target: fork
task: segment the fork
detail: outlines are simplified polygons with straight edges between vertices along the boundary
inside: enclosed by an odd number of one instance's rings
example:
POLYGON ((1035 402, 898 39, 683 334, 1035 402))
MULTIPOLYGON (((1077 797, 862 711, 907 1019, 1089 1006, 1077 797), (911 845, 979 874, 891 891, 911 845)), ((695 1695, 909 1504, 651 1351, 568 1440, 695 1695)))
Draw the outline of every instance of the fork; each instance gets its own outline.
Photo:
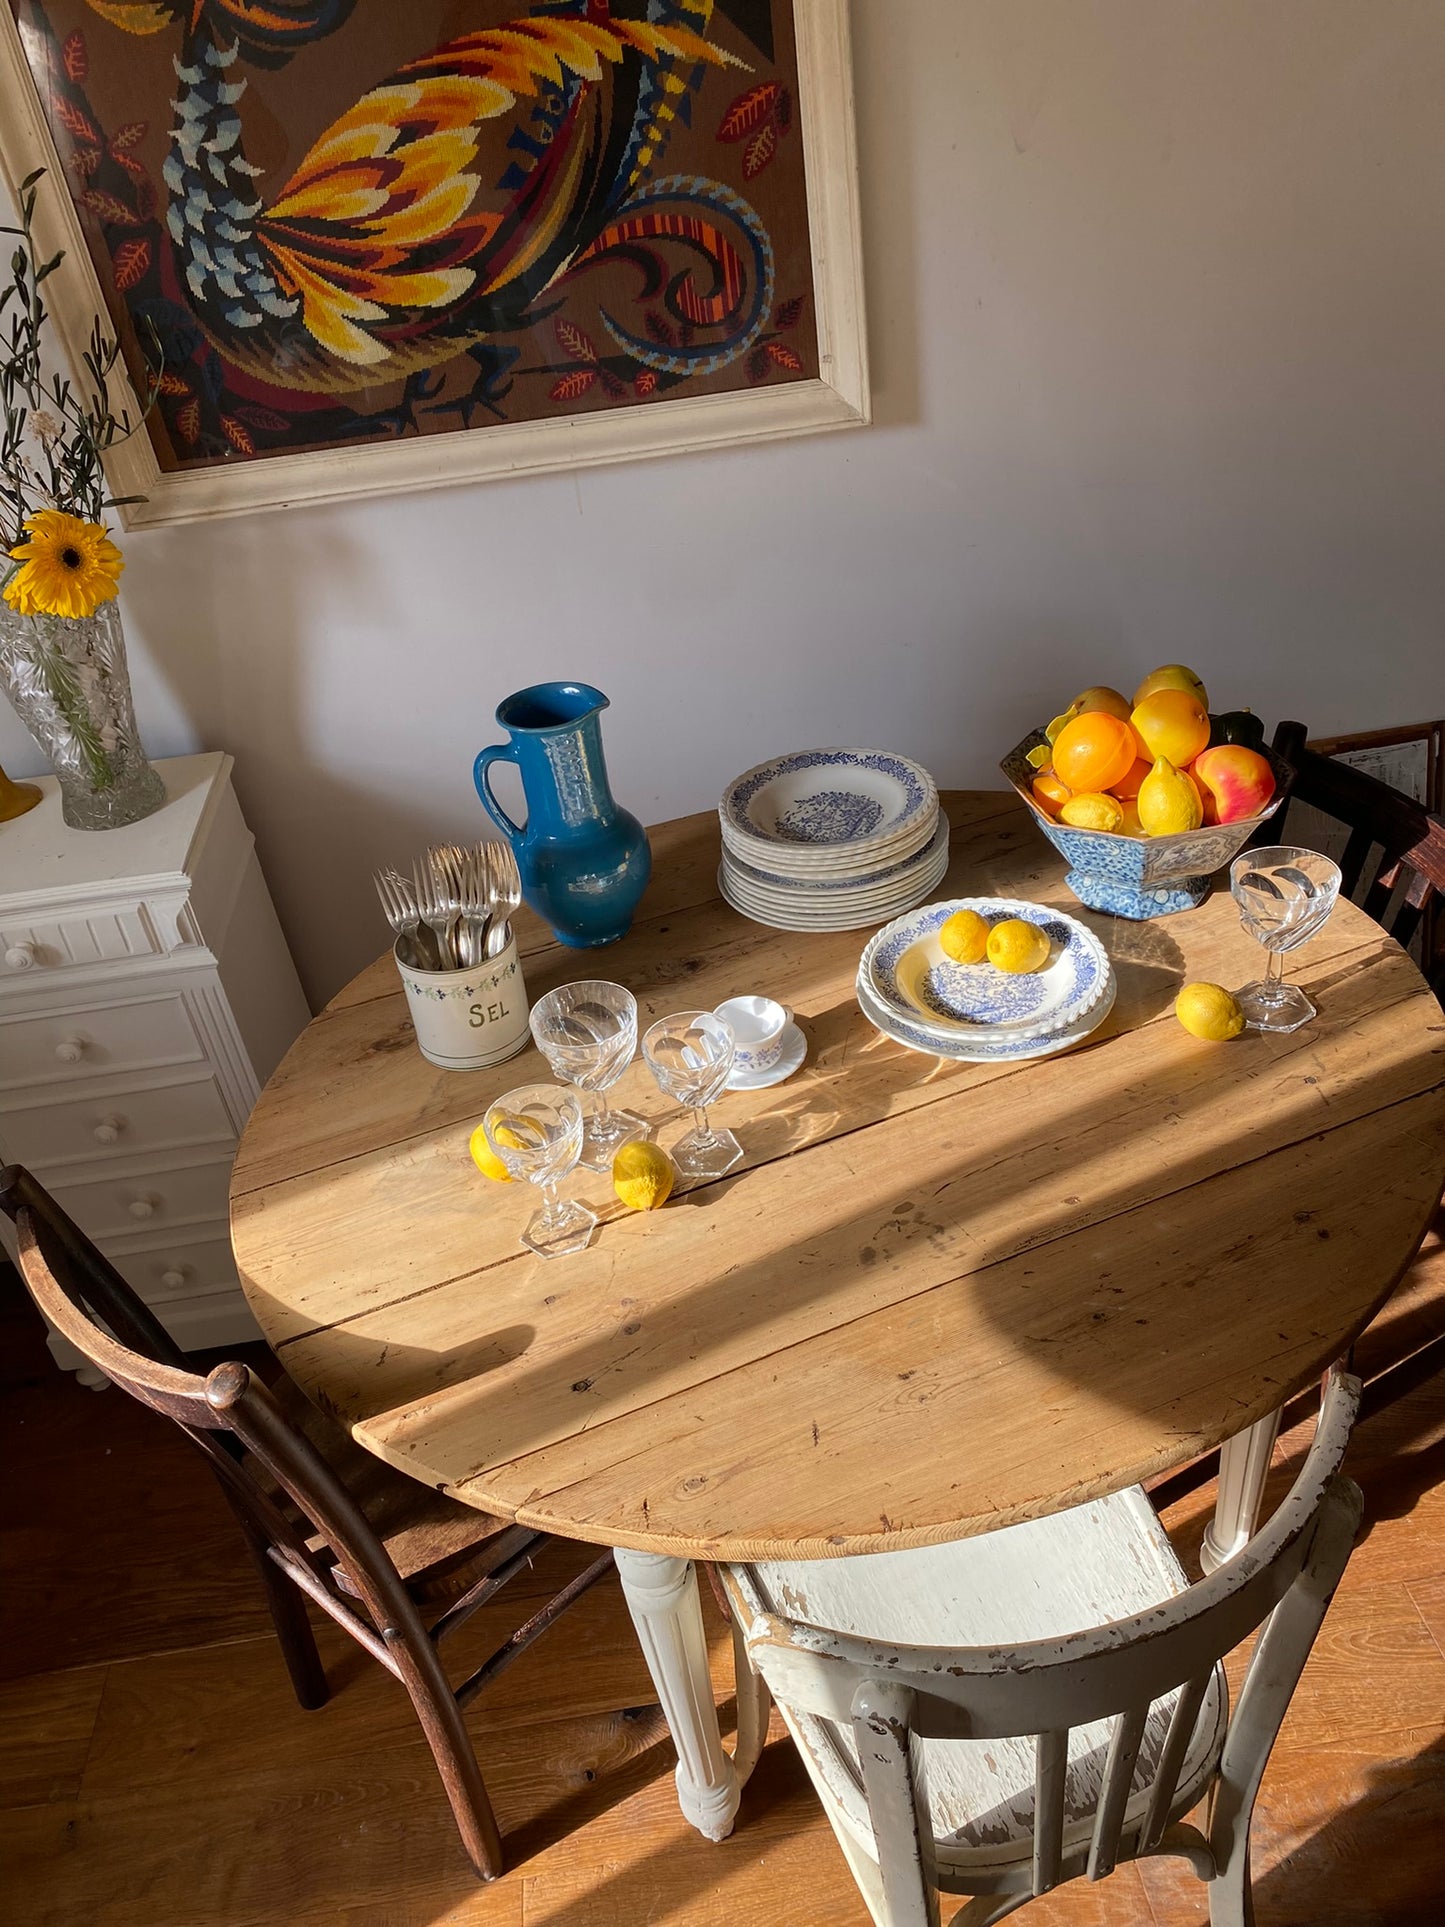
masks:
POLYGON ((509 919, 521 902, 520 877, 514 853, 509 844, 495 843, 487 846, 490 853, 490 876, 492 900, 492 919, 486 937, 484 956, 489 960, 499 955, 506 947, 511 937, 509 919))
POLYGON ((429 968, 429 960, 419 935, 419 915, 411 883, 392 869, 375 872, 374 880, 383 911, 390 926, 403 945, 402 958, 414 968, 429 968))
POLYGON ((441 969, 455 969, 458 963, 450 932, 455 913, 455 900, 440 851, 432 850, 414 864, 414 890, 420 919, 432 931, 441 969))
POLYGON ((492 871, 488 845, 484 843, 462 853, 459 868, 460 939, 465 951, 463 960, 467 967, 475 967, 485 955, 485 939, 493 907, 492 871))

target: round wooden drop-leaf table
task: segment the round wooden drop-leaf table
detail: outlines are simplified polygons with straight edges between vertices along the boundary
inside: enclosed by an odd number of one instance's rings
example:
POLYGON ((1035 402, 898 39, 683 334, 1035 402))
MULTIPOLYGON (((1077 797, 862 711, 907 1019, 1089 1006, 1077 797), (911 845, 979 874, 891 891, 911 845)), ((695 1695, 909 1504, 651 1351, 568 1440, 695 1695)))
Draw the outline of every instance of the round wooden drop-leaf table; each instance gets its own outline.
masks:
MULTIPOLYGON (((807 1066, 775 1089, 725 1095, 714 1111, 745 1146, 745 1163, 650 1214, 627 1214, 595 1173, 568 1182, 603 1220, 588 1251, 549 1263, 518 1243, 536 1193, 483 1180, 470 1163, 467 1138, 494 1094, 548 1074, 535 1052, 469 1075, 435 1070, 416 1051, 393 963, 384 955, 309 1025, 264 1091, 243 1137, 232 1186, 233 1236, 243 1284, 263 1331, 296 1381, 384 1460, 487 1511, 618 1550, 623 1587, 679 1751, 678 1788, 686 1816, 715 1839, 731 1827, 737 1778, 718 1736, 691 1560, 819 1557, 948 1541, 1058 1510, 1179 1465, 1227 1440, 1216 1554, 1248 1532, 1277 1408, 1350 1343, 1408 1265, 1445 1181, 1445 1018, 1410 959, 1349 903, 1288 963, 1321 1011, 1302 1031, 1211 1046, 1188 1037, 1170 1009, 1183 981, 1245 982, 1264 964, 1225 890, 1195 911, 1140 925, 1087 915, 1114 958, 1119 996, 1109 1020, 1086 1044, 1050 1060, 995 1066, 944 1063, 885 1040, 861 1016, 852 985, 865 933, 790 935, 748 923, 716 895, 717 818, 707 814, 654 829, 654 881, 629 938, 595 955, 563 950, 524 912, 519 925, 529 995, 594 972, 630 986, 644 1026, 665 1013, 763 991, 792 1004, 809 1042, 807 1066)), ((1023 896, 1077 910, 1052 852, 1010 795, 946 796, 954 830, 947 893, 1023 896)), ((688 1127, 636 1061, 612 1095, 659 1120, 663 1145, 688 1127)))

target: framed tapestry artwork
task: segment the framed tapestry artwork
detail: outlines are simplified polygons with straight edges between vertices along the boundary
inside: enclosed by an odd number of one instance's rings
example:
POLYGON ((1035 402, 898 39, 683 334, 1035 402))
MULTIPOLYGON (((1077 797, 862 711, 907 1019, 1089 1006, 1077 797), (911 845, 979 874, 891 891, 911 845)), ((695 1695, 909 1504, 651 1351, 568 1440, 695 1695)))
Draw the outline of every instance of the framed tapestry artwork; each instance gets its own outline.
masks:
POLYGON ((123 346, 131 413, 158 373, 159 394, 143 429, 111 452, 106 471, 126 526, 579 466, 863 424, 869 419, 846 0, 21 0, 0 0, 0 157, 11 185, 44 166, 35 224, 42 253, 65 252, 45 294, 73 367, 99 310, 123 346))

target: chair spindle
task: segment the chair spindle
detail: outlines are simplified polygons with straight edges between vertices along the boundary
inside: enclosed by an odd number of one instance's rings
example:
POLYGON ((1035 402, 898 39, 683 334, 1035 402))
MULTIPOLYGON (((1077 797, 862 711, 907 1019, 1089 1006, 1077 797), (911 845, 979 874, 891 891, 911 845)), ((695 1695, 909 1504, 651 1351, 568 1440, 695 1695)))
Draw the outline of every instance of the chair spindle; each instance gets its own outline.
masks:
POLYGON ((1093 1882, 1113 1872, 1116 1863, 1123 1820, 1149 1712, 1148 1704, 1125 1711, 1117 1718, 1109 1745, 1087 1865, 1088 1878, 1093 1882))
POLYGON ((1064 1816, 1064 1790, 1067 1768, 1069 1730, 1064 1728, 1041 1732, 1036 1737, 1036 1762, 1033 1879, 1033 1894, 1038 1897, 1058 1885, 1061 1869, 1064 1816))
POLYGON ((1184 1684, 1174 1708, 1161 1752, 1139 1843, 1140 1852, 1147 1852, 1155 1846, 1168 1824, 1171 1805, 1211 1675, 1207 1670, 1184 1684))

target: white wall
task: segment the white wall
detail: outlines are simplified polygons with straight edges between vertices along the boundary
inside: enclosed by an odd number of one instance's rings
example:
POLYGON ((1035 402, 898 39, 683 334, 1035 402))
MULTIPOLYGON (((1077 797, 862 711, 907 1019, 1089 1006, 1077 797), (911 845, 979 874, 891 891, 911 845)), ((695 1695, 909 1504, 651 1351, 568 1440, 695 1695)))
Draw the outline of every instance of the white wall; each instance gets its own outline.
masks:
MULTIPOLYGON (((613 696, 606 735, 618 795, 647 820, 711 805, 725 777, 779 747, 862 740, 919 755, 945 784, 991 785, 998 753, 1088 682, 1131 680, 1162 659, 1194 662, 1217 699, 1330 729, 1380 725, 1445 710, 1440 618, 1445 605, 1445 133, 1445 8, 1423 0, 853 0, 876 426, 847 436, 130 536, 123 599, 151 753, 224 746, 237 756, 239 790, 308 988, 325 996, 382 946, 368 871, 433 836, 480 829, 469 769, 501 695, 540 676, 583 675, 613 696)), ((0 757, 19 775, 41 767, 29 739, 0 704, 0 757)))

